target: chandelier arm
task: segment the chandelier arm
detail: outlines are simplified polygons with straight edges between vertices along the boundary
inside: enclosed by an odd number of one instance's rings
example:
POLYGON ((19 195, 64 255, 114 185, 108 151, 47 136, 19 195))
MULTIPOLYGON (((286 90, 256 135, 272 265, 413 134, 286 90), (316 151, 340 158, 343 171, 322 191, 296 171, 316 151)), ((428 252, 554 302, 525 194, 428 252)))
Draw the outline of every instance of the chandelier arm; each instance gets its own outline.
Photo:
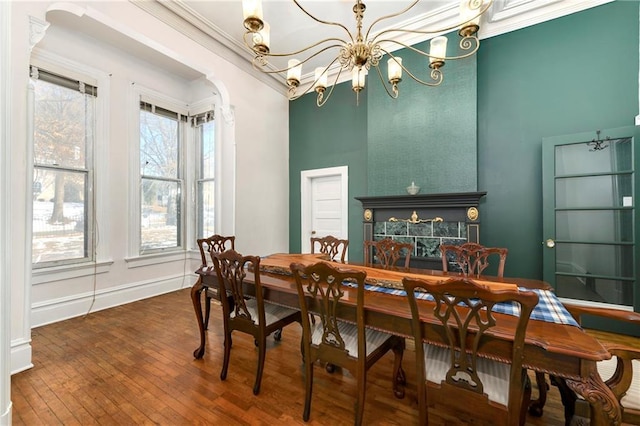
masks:
MULTIPOLYGON (((331 49, 337 48, 342 49, 343 45, 331 45, 333 46, 328 46, 314 53, 299 63, 293 66, 275 70, 266 70, 262 68, 268 64, 266 56, 289 56, 287 55, 258 55, 254 57, 252 62, 255 69, 267 74, 271 74, 282 73, 288 71, 296 66, 302 65, 317 56, 331 49)), ((338 59, 340 55, 337 55, 327 68, 334 64, 338 59)))
MULTIPOLYGON (((469 36, 461 39, 460 41, 461 49, 466 50, 472 49, 470 51, 464 54, 456 56, 444 56, 446 57, 438 56, 438 57, 445 61, 450 60, 454 60, 463 59, 471 56, 476 53, 479 48, 480 43, 477 37, 473 36, 469 36), (463 44, 467 46, 463 48, 463 44)), ((401 42, 396 40, 388 39, 380 40, 379 44, 380 43, 394 43, 421 55, 429 58, 433 56, 428 53, 414 47, 401 42)), ((385 49, 380 48, 382 51, 389 55, 393 57, 390 52, 385 49)))
POLYGON ((258 34, 248 31, 244 33, 243 39, 245 46, 249 49, 254 53, 259 53, 264 56, 279 57, 293 56, 308 51, 325 43, 332 42, 336 42, 340 44, 334 44, 323 49, 325 50, 329 48, 336 47, 341 47, 347 44, 345 40, 338 38, 327 38, 319 41, 309 46, 303 48, 299 50, 286 53, 257 52, 251 47, 250 43, 247 42, 247 35, 253 35, 258 34))
POLYGON ((382 85, 389 96, 394 99, 397 99, 399 93, 397 88, 397 84, 392 86, 392 92, 390 92, 385 81, 379 66, 375 66, 376 69, 380 79, 382 85))
MULTIPOLYGON (((383 41, 377 39, 384 34, 391 33, 401 33, 422 34, 427 35, 441 33, 446 33, 460 27, 462 23, 458 23, 454 25, 449 26, 431 30, 416 30, 406 29, 392 28, 384 30, 377 34, 371 39, 372 43, 379 43, 383 41)), ((492 4, 494 0, 489 0, 478 12, 475 16, 464 22, 470 21, 484 14, 489 8, 492 4)), ((368 28, 367 36, 371 28, 377 21, 368 28)), ((474 0, 469 1, 474 2, 474 0)))
POLYGON ((369 35, 373 27, 378 23, 384 20, 395 17, 399 16, 405 13, 415 6, 420 0, 415 0, 415 1, 404 9, 398 12, 384 16, 378 18, 370 24, 366 32, 365 39, 369 39, 369 35))
MULTIPOLYGON (((431 69, 430 73, 431 79, 432 77, 433 82, 424 81, 417 77, 407 68, 403 64, 399 63, 400 67, 415 81, 420 84, 433 87, 438 86, 442 83, 443 79, 443 74, 441 70, 437 68, 431 69)), ((381 49, 384 53, 389 55, 392 58, 396 58, 391 53, 383 49, 381 49)), ((423 52, 417 51, 425 56, 429 56, 423 52)))
MULTIPOLYGON (((340 68, 326 97, 322 96, 322 103, 317 106, 320 106, 324 105, 331 95, 343 69, 340 68)), ((297 99, 309 93, 313 90, 317 80, 314 80, 303 92, 297 95, 290 94, 289 100, 292 101, 297 99)), ((328 68, 333 64, 331 64, 326 67, 328 68)), ((334 60, 332 63, 336 61, 334 60)))
POLYGON ((306 10, 297 0, 293 0, 293 1, 299 9, 316 22, 328 25, 337 26, 343 28, 349 37, 352 43, 354 40, 353 36, 349 30, 343 24, 335 22, 327 21, 318 18, 313 15, 306 10))

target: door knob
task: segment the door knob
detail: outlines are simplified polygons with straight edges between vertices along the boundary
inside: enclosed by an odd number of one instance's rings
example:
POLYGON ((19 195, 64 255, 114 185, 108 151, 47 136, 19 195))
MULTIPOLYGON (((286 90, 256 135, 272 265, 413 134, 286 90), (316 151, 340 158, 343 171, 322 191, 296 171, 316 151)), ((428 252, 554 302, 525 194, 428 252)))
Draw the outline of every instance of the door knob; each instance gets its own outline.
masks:
POLYGON ((316 234, 316 231, 311 231, 311 234, 314 235, 316 234))
POLYGON ((554 248, 555 246, 555 241, 552 239, 550 238, 546 240, 544 244, 549 248, 554 248))

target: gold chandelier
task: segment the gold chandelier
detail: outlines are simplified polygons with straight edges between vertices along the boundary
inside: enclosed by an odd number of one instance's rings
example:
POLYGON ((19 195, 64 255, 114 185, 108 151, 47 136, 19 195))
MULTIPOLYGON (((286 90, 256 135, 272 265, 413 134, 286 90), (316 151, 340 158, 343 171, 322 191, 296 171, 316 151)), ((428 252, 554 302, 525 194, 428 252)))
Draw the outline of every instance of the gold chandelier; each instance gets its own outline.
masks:
POLYGON ((398 12, 378 18, 368 28, 363 36, 362 23, 366 6, 361 0, 356 0, 353 9, 357 28, 354 35, 344 24, 319 19, 310 13, 296 0, 292 1, 298 8, 317 23, 327 25, 341 27, 346 33, 346 38, 326 38, 304 48, 288 53, 273 53, 270 49, 270 26, 263 18, 261 0, 243 0, 244 26, 247 30, 243 37, 245 45, 254 53, 253 64, 256 69, 268 74, 285 73, 289 100, 295 100, 313 90, 317 93, 317 106, 322 106, 329 98, 342 72, 350 72, 352 76, 352 87, 358 97, 359 92, 365 88, 365 77, 371 68, 375 68, 388 95, 393 98, 397 98, 399 94, 398 84, 402 81, 403 72, 420 84, 428 86, 439 86, 443 80, 442 68, 447 60, 455 60, 469 57, 476 53, 480 44, 477 34, 481 15, 487 11, 493 0, 462 0, 460 6, 460 17, 457 25, 430 30, 416 30, 395 28, 385 29, 374 35, 371 29, 383 20, 400 16, 415 6, 421 0, 415 0, 406 8, 398 12), (433 35, 446 33, 457 28, 459 37, 459 55, 447 56, 447 36, 439 35, 431 38, 429 53, 392 38, 386 38, 391 33, 407 33, 433 35), (402 47, 428 58, 430 82, 422 80, 404 66, 401 57, 393 55, 389 46, 402 47), (303 90, 299 90, 303 64, 326 51, 337 52, 331 61, 324 67, 315 68, 313 81, 303 90), (269 58, 289 58, 286 68, 269 69, 269 58), (327 75, 333 67, 338 67, 338 71, 327 95, 327 75), (380 69, 380 62, 384 55, 388 55, 387 66, 387 85, 380 69), (307 55, 302 61, 294 57, 298 55, 307 55))

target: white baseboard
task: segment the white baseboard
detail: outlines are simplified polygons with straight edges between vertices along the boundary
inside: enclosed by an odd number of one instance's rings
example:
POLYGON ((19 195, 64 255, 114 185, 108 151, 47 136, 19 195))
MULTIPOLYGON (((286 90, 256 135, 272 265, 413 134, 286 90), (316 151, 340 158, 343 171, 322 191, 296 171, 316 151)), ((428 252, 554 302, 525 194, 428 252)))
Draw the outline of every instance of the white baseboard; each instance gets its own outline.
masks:
POLYGON ((15 340, 11 342, 11 354, 10 369, 12 375, 31 368, 33 367, 32 360, 32 349, 30 340, 15 340))
POLYGON ((184 275, 178 275, 160 279, 131 283, 98 291, 81 294, 45 301, 32 305, 31 314, 31 323, 33 328, 84 315, 90 312, 94 312, 166 293, 180 289, 184 284, 184 275))
POLYGON ((0 416, 0 425, 4 426, 7 425, 11 425, 12 423, 12 404, 10 400, 7 408, 0 416))

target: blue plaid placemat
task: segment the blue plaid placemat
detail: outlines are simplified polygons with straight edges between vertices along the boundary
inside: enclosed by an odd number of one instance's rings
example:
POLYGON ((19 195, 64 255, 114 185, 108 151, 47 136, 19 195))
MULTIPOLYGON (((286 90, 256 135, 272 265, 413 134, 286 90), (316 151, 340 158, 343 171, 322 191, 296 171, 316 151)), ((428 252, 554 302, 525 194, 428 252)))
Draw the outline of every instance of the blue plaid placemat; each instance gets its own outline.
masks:
MULTIPOLYGON (((548 290, 520 288, 520 290, 528 290, 537 293, 539 297, 539 301, 532 313, 530 319, 576 326, 580 326, 562 304, 554 293, 548 290)), ((520 311, 518 303, 513 302, 509 303, 500 303, 494 306, 494 311, 500 313, 518 316, 520 311)), ((365 284, 365 290, 379 292, 401 296, 406 296, 406 292, 403 290, 367 284, 365 284)), ((433 297, 427 293, 422 293, 417 295, 418 299, 433 300, 433 297)), ((354 283, 346 282, 342 284, 352 287, 356 287, 354 283)))

